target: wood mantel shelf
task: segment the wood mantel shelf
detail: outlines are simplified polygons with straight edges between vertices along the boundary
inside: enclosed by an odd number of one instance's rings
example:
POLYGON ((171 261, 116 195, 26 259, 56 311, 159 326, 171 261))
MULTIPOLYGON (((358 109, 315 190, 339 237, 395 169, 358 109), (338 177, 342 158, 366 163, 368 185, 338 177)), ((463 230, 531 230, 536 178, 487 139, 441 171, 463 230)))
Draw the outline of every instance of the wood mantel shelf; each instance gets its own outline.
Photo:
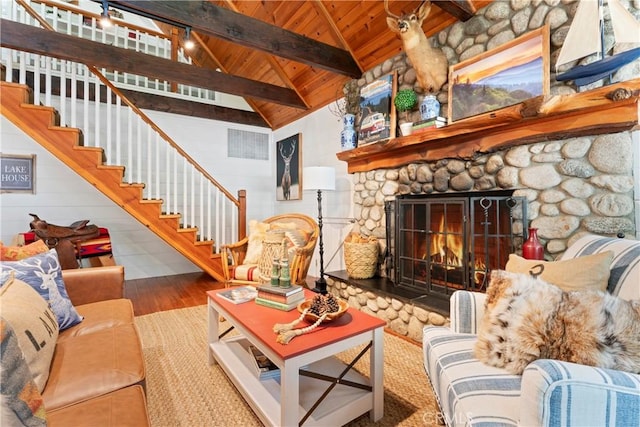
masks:
POLYGON ((544 100, 541 96, 527 102, 454 123, 448 126, 409 136, 394 138, 380 143, 376 143, 337 153, 337 159, 348 162, 348 173, 362 172, 379 169, 399 167, 411 163, 431 161, 447 158, 472 159, 478 155, 511 146, 551 140, 558 140, 581 136, 620 132, 627 130, 638 129, 639 117, 640 78, 588 91, 569 95, 554 96, 544 100))

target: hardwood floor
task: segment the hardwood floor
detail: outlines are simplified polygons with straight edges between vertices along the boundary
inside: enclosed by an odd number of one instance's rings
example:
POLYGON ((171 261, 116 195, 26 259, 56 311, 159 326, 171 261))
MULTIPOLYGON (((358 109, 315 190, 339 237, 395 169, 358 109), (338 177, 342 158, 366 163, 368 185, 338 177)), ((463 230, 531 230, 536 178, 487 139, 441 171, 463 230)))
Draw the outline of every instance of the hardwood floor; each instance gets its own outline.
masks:
POLYGON ((139 316, 156 312, 207 304, 206 291, 223 288, 225 284, 215 280, 205 273, 191 273, 187 274, 140 279, 125 280, 124 297, 132 301, 135 315, 139 316))

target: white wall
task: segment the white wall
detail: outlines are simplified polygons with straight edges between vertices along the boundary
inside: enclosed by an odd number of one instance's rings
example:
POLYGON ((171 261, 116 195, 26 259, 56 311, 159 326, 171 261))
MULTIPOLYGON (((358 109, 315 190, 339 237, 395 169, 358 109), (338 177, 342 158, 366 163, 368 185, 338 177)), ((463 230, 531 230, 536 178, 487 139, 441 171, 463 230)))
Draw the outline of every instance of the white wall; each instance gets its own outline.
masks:
MULTIPOLYGON (((323 192, 325 271, 341 269, 341 252, 329 264, 329 259, 335 254, 351 225, 343 220, 351 215, 351 179, 346 172, 346 163, 337 160, 335 154, 340 148, 340 122, 325 108, 291 125, 272 133, 269 129, 247 126, 152 111, 144 111, 155 122, 193 158, 234 195, 241 189, 247 190, 247 219, 258 219, 286 212, 301 212, 317 218, 317 200, 315 191, 303 191, 302 200, 276 202, 275 153, 275 141, 302 132, 302 166, 336 166, 336 192, 323 192), (230 126, 239 129, 271 134, 269 161, 227 158, 227 130, 230 126)), ((54 224, 66 225, 76 220, 85 219, 110 230, 114 257, 117 263, 124 265, 127 279, 163 276, 199 271, 197 267, 117 206, 2 116, 0 132, 0 152, 8 154, 36 154, 36 194, 18 194, 8 193, 0 195, 0 239, 8 245, 18 233, 28 231, 31 212, 54 224)), ((319 261, 316 253, 309 275, 319 275, 319 261)))
POLYGON ((67 225, 76 220, 88 219, 95 224, 109 229, 114 257, 117 263, 124 265, 127 279, 184 273, 198 271, 197 267, 181 255, 74 172, 5 118, 1 117, 0 150, 5 154, 36 154, 35 181, 35 194, 15 193, 0 194, 0 239, 7 244, 11 243, 18 233, 29 231, 30 213, 37 214, 42 219, 54 224, 67 225))
MULTIPOLYGON (((353 217, 352 190, 352 176, 347 174, 347 163, 337 159, 336 154, 340 149, 340 134, 342 127, 340 120, 330 112, 327 107, 274 132, 274 140, 277 141, 298 133, 302 133, 302 150, 303 158, 301 167, 318 166, 331 166, 336 168, 336 191, 323 191, 322 196, 324 259, 325 272, 345 269, 341 246, 345 236, 351 229, 352 225, 348 220, 353 217)), ((301 200, 295 200, 275 202, 276 214, 291 212, 304 213, 317 220, 318 214, 317 191, 311 190, 304 190, 304 180, 301 200)), ((320 273, 318 247, 317 248, 308 275, 318 277, 320 273)), ((275 161, 271 166, 275 177, 275 161)))

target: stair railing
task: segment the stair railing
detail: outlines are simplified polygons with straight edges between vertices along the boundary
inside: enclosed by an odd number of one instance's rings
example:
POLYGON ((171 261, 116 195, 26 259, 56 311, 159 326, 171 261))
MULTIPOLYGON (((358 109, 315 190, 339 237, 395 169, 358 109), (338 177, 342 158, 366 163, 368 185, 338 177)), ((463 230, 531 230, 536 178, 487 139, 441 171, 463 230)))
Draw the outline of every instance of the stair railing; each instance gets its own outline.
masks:
MULTIPOLYGON (((38 20, 45 28, 45 21, 54 31, 122 48, 191 65, 192 61, 179 44, 173 44, 171 38, 153 28, 130 24, 121 20, 115 16, 111 19, 113 26, 103 29, 100 24, 101 15, 71 5, 49 0, 17 0, 3 5, 3 17, 17 22, 34 25, 34 20, 38 20)), ((177 84, 123 72, 101 69, 102 74, 119 88, 211 104, 215 103, 215 91, 182 84, 177 84)), ((89 6, 102 7, 96 3, 89 3, 89 6)))
MULTIPOLYGON (((83 129, 83 145, 99 147, 104 150, 105 160, 103 164, 125 166, 124 181, 128 183, 144 183, 143 199, 163 200, 163 214, 181 214, 181 228, 198 228, 198 241, 215 241, 213 252, 218 253, 221 246, 235 241, 244 234, 246 209, 244 197, 236 198, 214 179, 148 117, 130 101, 103 75, 94 67, 55 58, 2 48, 2 61, 6 69, 6 80, 28 85, 33 88, 34 103, 54 107, 58 111, 61 125, 83 129)), ((36 14, 34 23, 51 30, 50 25, 36 14)))

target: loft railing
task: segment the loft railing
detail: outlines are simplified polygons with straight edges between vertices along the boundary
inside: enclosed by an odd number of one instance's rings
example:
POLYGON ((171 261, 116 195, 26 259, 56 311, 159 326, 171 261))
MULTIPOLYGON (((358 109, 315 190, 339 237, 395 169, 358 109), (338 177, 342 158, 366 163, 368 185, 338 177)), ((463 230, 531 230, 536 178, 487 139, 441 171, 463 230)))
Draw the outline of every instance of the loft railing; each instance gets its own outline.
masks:
MULTIPOLYGON (((185 152, 147 116, 121 94, 120 90, 95 68, 69 61, 3 48, 2 53, 2 62, 6 69, 6 81, 30 85, 33 89, 34 104, 54 107, 58 111, 61 125, 83 129, 84 146, 103 147, 107 165, 125 166, 124 181, 128 183, 144 183, 143 199, 162 200, 164 214, 182 214, 181 228, 199 227, 198 241, 215 241, 214 254, 223 245, 238 240, 238 224, 245 211, 244 203, 229 193, 185 152), (54 87, 59 89, 57 93, 53 92, 54 87)), ((39 16, 31 23, 52 30, 51 26, 39 16)))
MULTIPOLYGON (((54 31, 114 46, 184 63, 191 64, 191 59, 177 42, 172 42, 171 38, 156 30, 124 22, 116 16, 112 16, 112 27, 102 28, 100 24, 100 14, 84 10, 69 4, 46 0, 17 0, 2 3, 2 18, 34 26, 37 20, 47 23, 54 31), (28 10, 35 12, 39 18, 29 13, 28 10)), ((168 96, 197 102, 213 104, 215 100, 215 92, 211 90, 154 79, 129 73, 101 69, 101 73, 117 87, 121 89, 127 89, 164 96, 168 96)))

